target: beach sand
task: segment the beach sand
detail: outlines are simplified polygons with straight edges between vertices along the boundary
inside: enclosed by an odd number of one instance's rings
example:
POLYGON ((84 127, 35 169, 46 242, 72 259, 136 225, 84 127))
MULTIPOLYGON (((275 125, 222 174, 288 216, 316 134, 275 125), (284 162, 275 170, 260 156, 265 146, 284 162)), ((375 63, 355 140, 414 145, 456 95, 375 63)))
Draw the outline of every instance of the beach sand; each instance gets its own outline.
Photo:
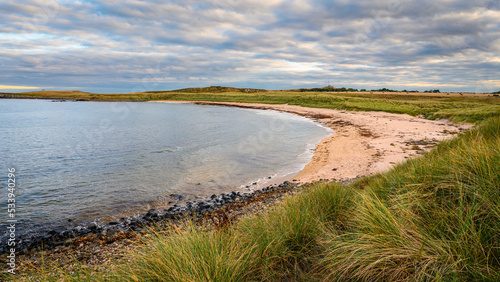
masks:
POLYGON ((320 121, 334 130, 334 134, 324 139, 316 145, 314 155, 309 163, 293 179, 303 183, 327 179, 343 180, 370 175, 389 170, 395 165, 429 150, 437 142, 451 138, 459 132, 470 128, 472 124, 455 124, 447 120, 429 120, 404 114, 394 114, 374 111, 362 112, 317 108, 312 108, 283 104, 264 104, 221 102, 192 102, 197 104, 210 105, 228 106, 257 109, 274 110, 295 114, 320 121))

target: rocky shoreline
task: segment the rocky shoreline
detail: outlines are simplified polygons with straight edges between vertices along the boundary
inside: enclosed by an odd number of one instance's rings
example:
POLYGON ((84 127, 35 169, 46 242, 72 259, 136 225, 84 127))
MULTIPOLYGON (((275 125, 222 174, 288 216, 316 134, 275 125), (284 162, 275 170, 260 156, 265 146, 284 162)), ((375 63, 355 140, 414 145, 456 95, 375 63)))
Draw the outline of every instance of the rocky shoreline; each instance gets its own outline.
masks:
MULTIPOLYGON (((250 193, 233 192, 229 193, 213 194, 210 198, 187 203, 183 205, 175 205, 165 210, 152 209, 145 213, 138 215, 120 218, 119 220, 100 225, 93 223, 72 228, 55 229, 35 235, 29 234, 20 237, 16 243, 16 250, 19 257, 27 259, 38 256, 36 254, 45 253, 70 252, 91 244, 107 245, 125 239, 133 238, 150 227, 156 225, 175 225, 185 220, 190 219, 210 225, 215 228, 221 228, 244 215, 258 213, 284 196, 301 190, 311 184, 286 181, 278 185, 272 185, 250 193), (256 207, 247 208, 252 205, 256 207)), ((2 242, 1 249, 1 260, 6 260, 8 246, 2 242)))
MULTIPOLYGON (((324 179, 314 183, 286 182, 269 186, 251 193, 243 193, 235 192, 212 195, 209 199, 193 202, 163 210, 151 210, 138 216, 128 217, 99 226, 93 225, 77 228, 72 228, 35 237, 20 243, 17 256, 19 263, 19 270, 33 269, 47 263, 54 263, 70 270, 74 267, 76 260, 94 268, 105 269, 108 263, 116 259, 122 258, 130 251, 140 246, 141 238, 150 236, 150 230, 154 225, 167 232, 173 228, 182 228, 182 221, 191 220, 205 227, 219 229, 224 228, 235 222, 241 217, 263 213, 286 197, 302 192, 316 183, 336 181, 348 183, 356 179, 352 178, 348 180, 324 179)), ((0 261, 6 261, 7 253, 1 255, 0 261)))

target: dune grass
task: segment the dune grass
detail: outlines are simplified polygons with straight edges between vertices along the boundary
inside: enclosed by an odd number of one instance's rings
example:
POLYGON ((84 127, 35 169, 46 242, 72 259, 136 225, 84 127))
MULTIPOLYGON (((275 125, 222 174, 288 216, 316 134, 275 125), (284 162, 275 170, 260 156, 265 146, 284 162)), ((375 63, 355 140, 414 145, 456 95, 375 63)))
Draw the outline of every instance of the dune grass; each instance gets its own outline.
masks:
POLYGON ((437 279, 466 281, 500 279, 500 212, 500 119, 496 118, 484 123, 481 127, 455 139, 441 144, 435 150, 420 158, 411 160, 387 173, 373 177, 360 184, 357 191, 360 198, 350 220, 349 231, 339 236, 329 236, 326 256, 322 260, 323 266, 329 277, 342 280, 350 279, 418 280, 437 279))
POLYGON ((154 232, 150 238, 144 241, 144 245, 139 252, 131 254, 131 259, 133 263, 119 267, 112 278, 120 281, 247 281, 257 266, 252 258, 255 247, 241 243, 231 230, 220 232, 212 230, 208 231, 199 230, 193 223, 189 223, 181 230, 167 235, 160 233, 154 232))

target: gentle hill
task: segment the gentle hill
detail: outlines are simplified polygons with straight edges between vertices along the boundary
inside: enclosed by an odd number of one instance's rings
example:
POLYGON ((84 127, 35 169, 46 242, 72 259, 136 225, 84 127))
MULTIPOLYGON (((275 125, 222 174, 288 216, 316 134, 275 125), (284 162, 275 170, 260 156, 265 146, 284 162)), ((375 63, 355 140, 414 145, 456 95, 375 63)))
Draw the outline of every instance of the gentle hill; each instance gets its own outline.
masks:
POLYGON ((242 88, 227 87, 221 86, 208 86, 210 87, 194 88, 187 88, 175 90, 165 91, 147 91, 143 93, 156 93, 173 92, 194 93, 216 93, 233 92, 252 93, 261 92, 265 92, 269 91, 264 89, 242 88))

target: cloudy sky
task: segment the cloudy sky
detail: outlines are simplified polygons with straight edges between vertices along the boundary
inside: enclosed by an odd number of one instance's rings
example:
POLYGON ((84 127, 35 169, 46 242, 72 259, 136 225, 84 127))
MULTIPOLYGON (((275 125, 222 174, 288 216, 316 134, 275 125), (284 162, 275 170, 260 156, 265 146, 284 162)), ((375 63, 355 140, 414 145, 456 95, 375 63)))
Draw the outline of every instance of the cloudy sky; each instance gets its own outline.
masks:
POLYGON ((215 85, 275 89, 283 89, 331 85, 370 89, 383 88, 418 90, 438 89, 449 91, 490 92, 500 90, 500 0, 357 0, 216 0, 212 1, 176 0, 165 1, 113 0, 104 1, 36 0, 0 0, 1 19, 0 24, 0 91, 14 92, 35 89, 58 90, 80 90, 102 93, 164 90, 215 85))

